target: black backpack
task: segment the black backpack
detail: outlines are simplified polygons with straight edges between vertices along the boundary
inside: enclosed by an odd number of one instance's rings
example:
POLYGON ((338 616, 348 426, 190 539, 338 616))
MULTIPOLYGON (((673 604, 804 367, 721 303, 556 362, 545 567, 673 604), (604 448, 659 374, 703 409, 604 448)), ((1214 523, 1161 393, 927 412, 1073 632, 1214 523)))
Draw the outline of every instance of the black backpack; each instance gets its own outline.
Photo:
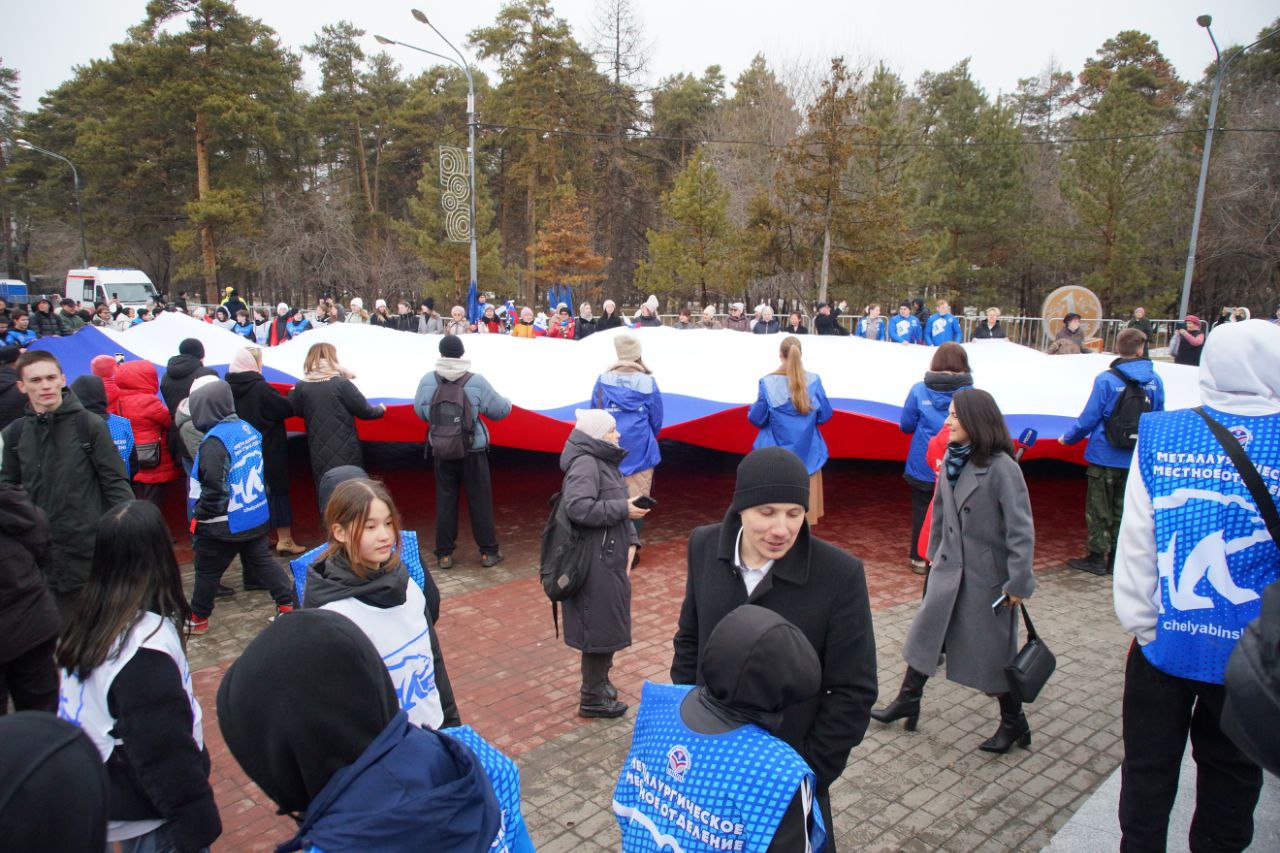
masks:
POLYGON ((429 425, 427 446, 428 454, 442 460, 462 460, 473 447, 475 432, 475 415, 464 387, 473 374, 466 372, 455 380, 448 380, 436 373, 437 387, 431 399, 428 414, 429 425))
POLYGON ((1109 371, 1124 382, 1124 389, 1114 406, 1111 414, 1106 420, 1104 427, 1105 437, 1109 444, 1118 449, 1133 449, 1136 445, 1139 421, 1142 414, 1152 411, 1152 404, 1141 384, 1113 366, 1109 371))
POLYGON ((583 587, 590 568, 591 558, 588 542, 590 531, 577 525, 570 520, 561 498, 561 493, 557 492, 549 500, 551 511, 545 524, 541 539, 539 573, 544 592, 552 604, 553 623, 558 637, 558 617, 557 604, 573 596, 583 587))

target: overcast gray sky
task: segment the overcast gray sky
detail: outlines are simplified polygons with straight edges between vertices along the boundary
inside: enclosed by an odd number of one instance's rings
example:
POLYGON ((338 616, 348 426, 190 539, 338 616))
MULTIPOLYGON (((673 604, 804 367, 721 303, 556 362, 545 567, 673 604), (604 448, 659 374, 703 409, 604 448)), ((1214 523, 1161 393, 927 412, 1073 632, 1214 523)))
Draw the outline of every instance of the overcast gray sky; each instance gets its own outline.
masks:
MULTIPOLYGON (((683 71, 700 72, 709 64, 720 64, 730 83, 759 51, 776 65, 807 61, 819 63, 843 53, 856 66, 883 60, 911 82, 924 70, 943 70, 969 55, 974 75, 990 94, 1013 89, 1019 77, 1033 76, 1051 60, 1076 73, 1105 39, 1124 29, 1140 29, 1152 35, 1184 79, 1196 79, 1213 57, 1211 44, 1194 20, 1201 12, 1214 15, 1214 31, 1221 45, 1250 42, 1280 11, 1274 0, 882 0, 634 0, 652 47, 651 80, 683 71)), ((5 0, 0 17, 0 62, 20 71, 23 108, 34 109, 41 94, 70 77, 73 66, 104 55, 144 15, 145 0, 5 0)), ((429 29, 413 20, 408 11, 416 2, 464 52, 467 32, 493 21, 502 0, 462 0, 447 4, 425 0, 239 0, 238 7, 277 30, 284 44, 298 52, 322 25, 346 18, 369 33, 366 49, 376 51, 373 33, 448 53, 429 29)), ((553 0, 557 13, 568 20, 580 42, 589 42, 596 0, 553 0)), ((428 58, 396 46, 388 49, 410 74, 426 67, 428 58)), ((309 64, 307 82, 314 87, 317 76, 309 64)))

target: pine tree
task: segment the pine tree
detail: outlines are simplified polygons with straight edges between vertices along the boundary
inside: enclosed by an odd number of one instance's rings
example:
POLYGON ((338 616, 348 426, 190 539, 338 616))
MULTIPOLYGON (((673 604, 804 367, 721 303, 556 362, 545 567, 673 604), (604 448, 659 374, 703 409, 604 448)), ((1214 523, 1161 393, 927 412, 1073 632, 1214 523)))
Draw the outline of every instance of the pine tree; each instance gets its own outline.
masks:
POLYGON ((637 272, 637 283, 646 290, 687 300, 696 296, 702 305, 709 304, 709 296, 735 293, 740 290, 747 271, 740 234, 727 214, 729 195, 708 158, 699 150, 689 159, 670 192, 663 197, 663 216, 670 224, 660 231, 648 231, 649 260, 642 263, 637 272))
POLYGON ((598 299, 600 295, 599 284, 604 280, 609 258, 599 255, 591 247, 586 217, 569 174, 557 189, 548 215, 538 232, 530 253, 538 260, 534 279, 539 286, 562 285, 587 286, 591 298, 598 299))

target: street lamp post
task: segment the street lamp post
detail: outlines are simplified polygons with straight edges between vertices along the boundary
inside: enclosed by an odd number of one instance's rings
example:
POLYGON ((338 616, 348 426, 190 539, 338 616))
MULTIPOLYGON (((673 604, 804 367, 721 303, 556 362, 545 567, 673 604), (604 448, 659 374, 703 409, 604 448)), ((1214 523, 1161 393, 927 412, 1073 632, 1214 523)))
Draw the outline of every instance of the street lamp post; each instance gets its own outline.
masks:
POLYGON ((77 212, 82 256, 82 266, 88 267, 87 253, 84 224, 81 201, 80 183, 77 170, 73 162, 66 157, 35 145, 24 139, 16 139, 16 143, 19 147, 37 152, 64 162, 71 168, 73 175, 73 184, 74 198, 77 212))
POLYGON ((447 61, 460 68, 464 73, 468 86, 467 109, 468 143, 468 160, 470 195, 469 213, 470 249, 470 282, 477 283, 477 245, 475 147, 475 96, 472 72, 463 54, 434 26, 423 12, 412 8, 411 13, 415 19, 431 28, 457 56, 457 60, 438 53, 381 36, 375 35, 375 40, 384 45, 394 44, 418 51, 447 61))
POLYGON ((1234 53, 1224 63, 1211 27, 1212 17, 1206 14, 1196 17, 1197 24, 1205 29, 1214 48, 1217 68, 1210 103, 1204 147, 1199 175, 1197 191, 1180 305, 1178 319, 1185 318, 1188 312, 1191 286, 1193 280, 1199 228, 1206 188, 1209 163, 1215 130, 1217 107, 1226 70, 1234 59, 1263 41, 1280 33, 1280 29, 1274 30, 1234 53))

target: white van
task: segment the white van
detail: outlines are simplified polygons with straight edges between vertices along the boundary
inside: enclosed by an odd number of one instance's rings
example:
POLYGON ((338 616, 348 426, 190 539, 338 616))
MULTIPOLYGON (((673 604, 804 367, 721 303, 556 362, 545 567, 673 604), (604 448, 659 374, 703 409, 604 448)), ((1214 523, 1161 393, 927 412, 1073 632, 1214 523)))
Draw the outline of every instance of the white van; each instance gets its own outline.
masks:
POLYGON ((145 307, 149 301, 155 301, 159 296, 153 284, 145 273, 136 269, 101 267, 91 267, 70 270, 66 276, 65 297, 90 306, 99 302, 109 302, 112 296, 117 297, 122 305, 133 307, 145 307))

